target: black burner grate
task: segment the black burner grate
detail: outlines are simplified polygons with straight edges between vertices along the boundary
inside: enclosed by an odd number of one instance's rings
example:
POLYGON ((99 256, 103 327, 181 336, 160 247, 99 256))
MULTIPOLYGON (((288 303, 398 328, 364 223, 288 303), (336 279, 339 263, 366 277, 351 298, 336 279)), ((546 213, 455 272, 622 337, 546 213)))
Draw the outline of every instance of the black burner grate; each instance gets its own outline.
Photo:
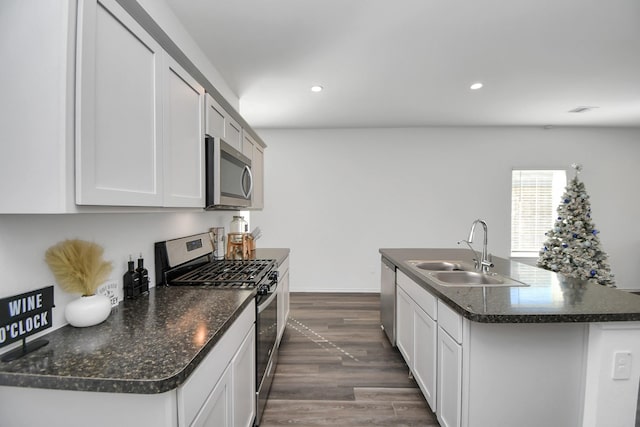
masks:
POLYGON ((275 261, 271 260, 226 260, 222 261, 216 261, 206 264, 171 281, 171 285, 209 285, 228 288, 249 288, 255 286, 262 280, 263 276, 275 267, 275 261))

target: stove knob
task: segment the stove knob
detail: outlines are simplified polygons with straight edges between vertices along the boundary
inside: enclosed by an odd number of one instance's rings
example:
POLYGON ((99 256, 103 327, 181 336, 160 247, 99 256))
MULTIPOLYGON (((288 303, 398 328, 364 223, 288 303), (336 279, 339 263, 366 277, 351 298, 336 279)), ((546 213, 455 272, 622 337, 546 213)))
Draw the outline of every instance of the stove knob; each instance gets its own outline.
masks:
POLYGON ((277 281, 279 276, 279 274, 278 270, 272 270, 268 275, 268 280, 273 281, 277 281))
POLYGON ((269 290, 269 286, 267 285, 260 285, 258 288, 258 295, 264 295, 268 294, 269 290))

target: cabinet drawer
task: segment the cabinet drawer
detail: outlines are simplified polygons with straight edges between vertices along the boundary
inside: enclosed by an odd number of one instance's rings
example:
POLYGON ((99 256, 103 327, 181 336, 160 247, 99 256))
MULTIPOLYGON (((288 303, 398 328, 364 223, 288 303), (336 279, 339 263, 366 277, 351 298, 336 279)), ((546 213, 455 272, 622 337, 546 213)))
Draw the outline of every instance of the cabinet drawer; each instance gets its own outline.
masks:
POLYGON ((457 313, 444 303, 438 299, 437 305, 438 317, 438 323, 457 343, 462 343, 462 316, 457 313))
POLYGON ((401 286, 406 293, 416 302, 419 307, 435 320, 437 319, 437 298, 430 293, 415 282, 400 270, 397 270, 396 280, 398 286, 401 286))

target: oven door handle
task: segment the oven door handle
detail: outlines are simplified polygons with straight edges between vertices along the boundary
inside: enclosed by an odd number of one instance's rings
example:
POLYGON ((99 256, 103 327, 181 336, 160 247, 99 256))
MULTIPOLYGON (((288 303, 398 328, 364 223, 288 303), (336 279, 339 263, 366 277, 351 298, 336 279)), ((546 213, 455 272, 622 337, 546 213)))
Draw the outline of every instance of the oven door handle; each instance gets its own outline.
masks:
POLYGON ((263 302, 258 306, 257 311, 258 309, 258 314, 263 312, 266 307, 270 305, 274 298, 275 299, 277 296, 277 292, 275 291, 272 293, 271 293, 267 300, 263 302))

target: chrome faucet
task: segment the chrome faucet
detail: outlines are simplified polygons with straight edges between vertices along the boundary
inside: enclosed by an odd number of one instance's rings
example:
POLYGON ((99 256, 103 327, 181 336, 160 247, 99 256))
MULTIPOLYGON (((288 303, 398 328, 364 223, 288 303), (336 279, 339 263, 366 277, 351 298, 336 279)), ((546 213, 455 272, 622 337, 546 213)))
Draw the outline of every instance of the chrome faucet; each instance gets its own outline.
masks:
POLYGON ((491 260, 491 255, 489 255, 487 251, 488 229, 486 222, 480 219, 478 219, 473 222, 468 239, 466 240, 459 241, 458 244, 465 242, 473 252, 475 256, 474 260, 475 268, 485 273, 489 271, 489 268, 493 267, 494 265, 491 260), (474 236, 475 228, 478 223, 482 225, 484 233, 483 245, 481 259, 477 253, 471 245, 474 236))

